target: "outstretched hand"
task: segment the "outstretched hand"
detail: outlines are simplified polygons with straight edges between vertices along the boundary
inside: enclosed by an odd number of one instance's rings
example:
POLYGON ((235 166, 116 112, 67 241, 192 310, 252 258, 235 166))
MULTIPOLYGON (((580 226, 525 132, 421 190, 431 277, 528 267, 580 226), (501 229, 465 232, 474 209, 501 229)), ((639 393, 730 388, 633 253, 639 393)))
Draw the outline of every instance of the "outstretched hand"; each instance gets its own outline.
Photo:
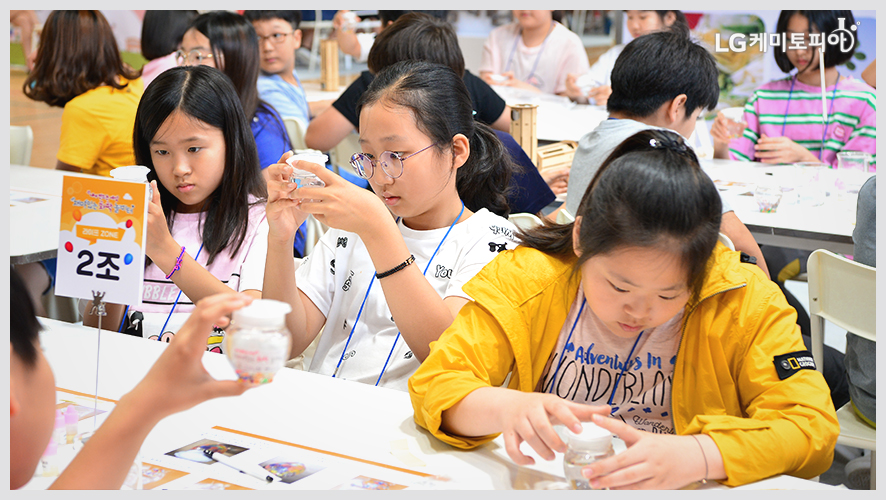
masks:
POLYGON ((705 477, 705 458, 693 436, 685 435, 657 434, 636 429, 616 418, 599 415, 592 417, 592 422, 612 432, 625 442, 627 450, 582 468, 582 474, 590 480, 591 487, 595 489, 673 489, 682 487, 705 477))
POLYGON ((253 299, 249 295, 238 293, 224 293, 207 297, 199 301, 187 320, 177 333, 175 341, 169 344, 141 382, 127 395, 134 401, 138 401, 141 408, 154 413, 158 419, 187 409, 209 399, 242 394, 249 386, 235 380, 216 380, 205 370, 202 361, 208 339, 215 325, 223 327, 229 323, 229 315, 234 311, 251 303, 253 299))

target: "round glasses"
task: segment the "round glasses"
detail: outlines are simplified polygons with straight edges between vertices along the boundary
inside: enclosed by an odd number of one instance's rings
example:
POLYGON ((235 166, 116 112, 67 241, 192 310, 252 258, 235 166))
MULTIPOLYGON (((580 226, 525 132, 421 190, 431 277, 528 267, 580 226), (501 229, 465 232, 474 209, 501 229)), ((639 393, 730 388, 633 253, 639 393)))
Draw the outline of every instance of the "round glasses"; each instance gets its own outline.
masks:
POLYGON ((274 44, 280 44, 284 42, 288 36, 292 35, 295 31, 288 33, 274 33, 270 35, 266 36, 257 35, 257 40, 260 46, 267 40, 269 40, 274 44))
POLYGON ((175 60, 179 66, 185 65, 202 64, 205 59, 210 59, 214 57, 213 54, 203 54, 199 49, 194 49, 188 52, 185 52, 180 49, 175 52, 175 60))
POLYGON ((350 163, 361 178, 369 179, 373 176, 376 164, 380 163, 381 167, 385 174, 392 178, 399 178, 403 172, 403 162, 408 159, 436 145, 436 142, 403 158, 400 153, 387 151, 380 154, 378 160, 367 154, 362 153, 356 153, 352 155, 350 163))

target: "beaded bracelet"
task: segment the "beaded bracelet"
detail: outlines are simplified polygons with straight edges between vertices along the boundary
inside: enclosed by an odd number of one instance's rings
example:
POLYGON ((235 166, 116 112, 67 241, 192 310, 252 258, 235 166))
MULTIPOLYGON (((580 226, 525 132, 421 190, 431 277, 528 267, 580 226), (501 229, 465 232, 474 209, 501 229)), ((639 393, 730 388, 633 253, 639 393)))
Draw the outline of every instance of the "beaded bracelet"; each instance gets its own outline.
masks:
POLYGON ((170 273, 164 278, 169 279, 170 279, 175 272, 181 268, 182 260, 183 256, 185 252, 185 247, 183 246, 174 266, 170 273))
POLYGON ((411 264, 415 261, 415 257, 411 254, 405 261, 393 268, 387 271, 380 273, 376 272, 376 279, 381 279, 391 275, 405 268, 411 264))
POLYGON ((704 485, 707 481, 709 472, 708 469, 708 465, 705 452, 702 445, 697 436, 698 435, 691 435, 699 446, 703 455, 703 459, 705 464, 705 472, 704 479, 701 481, 704 485))

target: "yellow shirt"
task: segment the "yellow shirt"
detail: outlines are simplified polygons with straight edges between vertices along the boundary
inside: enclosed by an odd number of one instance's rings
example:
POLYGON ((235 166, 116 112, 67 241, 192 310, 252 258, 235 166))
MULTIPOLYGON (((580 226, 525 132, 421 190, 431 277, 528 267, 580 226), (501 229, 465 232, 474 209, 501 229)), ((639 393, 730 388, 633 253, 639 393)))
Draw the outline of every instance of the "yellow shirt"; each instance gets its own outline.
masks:
POLYGON ((132 145, 134 121, 139 101, 143 93, 143 79, 138 78, 122 89, 116 89, 109 86, 98 87, 76 97, 66 104, 63 111, 60 144, 57 160, 78 167, 85 173, 108 176, 111 169, 121 166, 132 165, 136 162, 132 145))

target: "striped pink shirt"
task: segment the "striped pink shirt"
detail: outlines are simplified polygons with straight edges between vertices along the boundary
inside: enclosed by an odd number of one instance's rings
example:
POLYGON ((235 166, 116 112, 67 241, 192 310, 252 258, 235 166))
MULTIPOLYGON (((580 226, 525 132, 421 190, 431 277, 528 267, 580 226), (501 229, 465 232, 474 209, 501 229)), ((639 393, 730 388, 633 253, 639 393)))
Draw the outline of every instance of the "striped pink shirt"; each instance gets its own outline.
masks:
MULTIPOLYGON (((732 140, 729 145, 731 159, 753 161, 755 157, 754 146, 761 135, 773 137, 785 136, 802 145, 818 157, 822 146, 823 130, 821 88, 796 81, 791 92, 792 77, 770 82, 757 89, 745 105, 744 118, 748 125, 741 137, 732 140)), ((858 151, 871 153, 876 161, 876 99, 875 90, 863 82, 850 77, 839 81, 834 95, 834 86, 826 88, 827 106, 830 111, 823 152, 823 162, 836 166, 837 161, 836 154, 841 151, 858 151), (835 100, 832 107, 831 100, 835 94, 835 100)))

